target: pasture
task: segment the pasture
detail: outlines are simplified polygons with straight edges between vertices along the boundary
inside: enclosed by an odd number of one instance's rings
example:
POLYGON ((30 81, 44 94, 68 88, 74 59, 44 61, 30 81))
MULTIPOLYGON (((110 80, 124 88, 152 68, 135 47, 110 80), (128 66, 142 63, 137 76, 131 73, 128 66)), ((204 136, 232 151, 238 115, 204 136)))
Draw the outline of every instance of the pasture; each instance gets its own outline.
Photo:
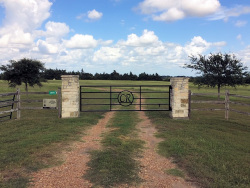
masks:
MULTIPOLYGON (((158 129, 158 136, 165 140, 159 144, 159 153, 164 156, 173 158, 174 162, 177 163, 180 171, 203 187, 247 187, 250 183, 250 172, 249 168, 250 160, 250 148, 249 144, 250 138, 250 116, 230 112, 230 117, 228 121, 224 119, 224 111, 193 111, 190 120, 173 120, 169 118, 169 112, 147 112, 148 116, 158 129)), ((87 112, 81 113, 81 117, 76 119, 58 119, 57 114, 57 110, 22 110, 22 115, 20 120, 15 120, 0 122, 0 187, 26 187, 29 181, 29 174, 34 171, 51 166, 60 164, 63 160, 58 158, 57 154, 64 150, 69 148, 71 142, 78 140, 88 127, 96 124, 99 119, 103 117, 104 112, 99 112, 91 113, 87 112)), ((162 85, 170 84, 168 82, 150 81, 114 81, 90 80, 82 81, 81 79, 80 84, 83 85, 162 85)), ((43 87, 29 87, 29 91, 47 91, 56 90, 61 85, 61 81, 55 81, 45 82, 43 87)), ((224 100, 223 96, 225 89, 229 89, 231 93, 250 96, 250 86, 241 86, 236 89, 232 88, 222 88, 221 100, 224 100)), ((190 90, 195 93, 216 93, 216 88, 203 88, 199 90, 190 83, 190 90)), ((8 87, 7 82, 0 80, 0 93, 14 92, 17 90, 8 87)), ((204 96, 197 98, 192 98, 192 100, 217 100, 217 97, 209 97, 204 96)), ((22 98, 42 99, 48 96, 39 95, 29 95, 22 98)), ((237 99, 232 96, 232 100, 239 101, 250 104, 250 99, 237 99)), ((236 106, 237 109, 250 112, 249 107, 236 106)), ((209 104, 195 104, 191 107, 201 107, 209 104)), ((41 106, 41 103, 29 104, 30 105, 41 106)), ((57 96, 49 96, 50 99, 57 96)), ((23 85, 20 90, 24 91, 23 85)))

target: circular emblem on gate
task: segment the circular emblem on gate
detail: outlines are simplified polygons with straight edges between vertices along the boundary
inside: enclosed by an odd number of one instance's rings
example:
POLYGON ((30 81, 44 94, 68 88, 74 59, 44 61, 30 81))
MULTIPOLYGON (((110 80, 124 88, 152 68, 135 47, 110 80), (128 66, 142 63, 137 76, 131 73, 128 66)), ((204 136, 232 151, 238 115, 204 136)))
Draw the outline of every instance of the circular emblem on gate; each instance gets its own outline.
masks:
POLYGON ((127 90, 125 90, 123 91, 118 94, 118 101, 120 105, 125 106, 129 106, 133 103, 134 99, 133 93, 127 90))

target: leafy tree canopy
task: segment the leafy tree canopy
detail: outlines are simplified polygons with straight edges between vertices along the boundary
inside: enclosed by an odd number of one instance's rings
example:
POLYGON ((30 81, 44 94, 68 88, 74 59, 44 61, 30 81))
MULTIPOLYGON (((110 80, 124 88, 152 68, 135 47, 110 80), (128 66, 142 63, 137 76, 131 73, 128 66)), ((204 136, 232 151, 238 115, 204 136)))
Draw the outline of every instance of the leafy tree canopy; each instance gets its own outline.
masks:
POLYGON ((185 65, 186 68, 190 68, 196 71, 198 71, 197 73, 202 75, 195 79, 194 83, 198 85, 198 86, 202 86, 205 85, 209 87, 217 87, 218 89, 218 98, 220 94, 220 88, 224 86, 229 86, 236 87, 236 85, 243 85, 245 80, 245 77, 247 77, 249 73, 246 71, 248 68, 242 64, 240 60, 236 58, 236 55, 218 53, 216 54, 211 54, 207 57, 200 54, 199 53, 198 57, 194 56, 190 56, 190 63, 185 65))
POLYGON ((38 85, 40 88, 42 85, 40 81, 42 72, 45 68, 44 69, 44 64, 37 60, 22 58, 24 59, 18 60, 20 61, 10 60, 10 64, 7 64, 5 67, 4 65, 0 67, 0 68, 3 72, 3 78, 9 82, 9 86, 12 87, 16 87, 16 85, 21 85, 23 82, 25 85, 25 89, 27 93, 28 89, 28 85, 32 87, 34 87, 34 85, 38 85))

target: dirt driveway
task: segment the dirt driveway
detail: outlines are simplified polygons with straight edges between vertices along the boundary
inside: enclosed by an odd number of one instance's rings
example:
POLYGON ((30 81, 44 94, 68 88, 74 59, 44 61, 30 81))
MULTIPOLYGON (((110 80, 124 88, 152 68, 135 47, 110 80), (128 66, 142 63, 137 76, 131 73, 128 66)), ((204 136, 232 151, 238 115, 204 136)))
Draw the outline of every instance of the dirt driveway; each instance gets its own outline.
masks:
MULTIPOLYGON (((70 151, 64 151, 63 154, 64 162, 62 165, 44 169, 33 174, 32 175, 32 183, 30 187, 39 188, 63 188, 61 187, 69 188, 92 187, 92 183, 82 178, 87 168, 87 163, 90 159, 89 151, 100 149, 101 145, 102 134, 110 130, 106 126, 110 119, 114 116, 115 112, 107 112, 104 118, 99 121, 96 125, 92 126, 82 138, 82 141, 74 143, 70 151)), ((157 131, 154 126, 144 112, 137 112, 139 117, 142 120, 137 124, 138 134, 140 139, 145 141, 145 148, 139 161, 141 165, 141 169, 138 175, 143 179, 143 183, 137 186, 141 188, 163 188, 167 187, 178 188, 195 187, 181 178, 169 175, 164 172, 168 169, 176 168, 176 166, 168 159, 159 155, 157 152, 157 144, 162 140, 154 136, 157 131)))

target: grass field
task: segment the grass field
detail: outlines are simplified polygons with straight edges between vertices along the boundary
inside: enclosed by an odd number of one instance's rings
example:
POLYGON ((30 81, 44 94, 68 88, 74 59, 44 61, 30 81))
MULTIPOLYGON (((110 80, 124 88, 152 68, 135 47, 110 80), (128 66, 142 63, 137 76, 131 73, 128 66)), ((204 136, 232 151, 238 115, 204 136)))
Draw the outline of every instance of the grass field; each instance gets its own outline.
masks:
MULTIPOLYGON (((191 113, 191 119, 187 121, 170 119, 167 112, 156 113, 152 112, 146 113, 157 126, 159 132, 159 136, 165 140, 159 145, 159 152, 166 157, 173 157, 179 168, 196 181, 203 187, 248 187, 250 183, 250 172, 249 168, 250 160, 250 116, 243 115, 230 112, 230 118, 227 122, 224 118, 224 111, 214 112, 198 112, 196 111, 191 113)), ((21 120, 16 120, 0 122, 0 187, 26 187, 29 180, 29 173, 36 170, 60 163, 60 160, 52 156, 64 148, 65 150, 71 141, 77 140, 87 127, 96 123, 103 115, 103 113, 82 113, 80 118, 76 119, 57 119, 57 110, 23 110, 21 120)), ((145 82, 133 81, 86 81, 80 81, 80 84, 89 85, 135 85, 146 85, 157 84, 164 85, 169 83, 165 82, 143 81, 145 82)), ((61 85, 61 81, 49 81, 42 87, 29 88, 29 91, 43 91, 56 90, 61 85)), ((229 89, 231 93, 250 96, 250 86, 241 86, 236 89, 232 88, 222 88, 222 95, 225 89, 229 89)), ((203 88, 199 90, 190 83, 190 89, 196 93, 216 93, 216 89, 208 88, 203 88)), ((6 82, 0 80, 0 93, 14 92, 17 90, 8 87, 6 82)), ((29 98, 48 98, 49 95, 31 96, 30 94, 29 98)), ((233 100, 238 100, 250 104, 250 100, 244 99, 236 99, 232 97, 233 100)), ((250 112, 249 107, 237 107, 238 108, 250 112)), ((118 122, 123 118, 114 120, 118 122)), ((24 86, 20 89, 24 92, 24 86)), ((211 98, 202 97, 206 100, 211 98)), ((220 98, 223 100, 223 94, 220 98)), ((38 102, 36 105, 41 106, 38 102)), ((49 96, 53 98, 57 96, 49 96)), ((112 135, 108 135, 113 139, 112 135)))

